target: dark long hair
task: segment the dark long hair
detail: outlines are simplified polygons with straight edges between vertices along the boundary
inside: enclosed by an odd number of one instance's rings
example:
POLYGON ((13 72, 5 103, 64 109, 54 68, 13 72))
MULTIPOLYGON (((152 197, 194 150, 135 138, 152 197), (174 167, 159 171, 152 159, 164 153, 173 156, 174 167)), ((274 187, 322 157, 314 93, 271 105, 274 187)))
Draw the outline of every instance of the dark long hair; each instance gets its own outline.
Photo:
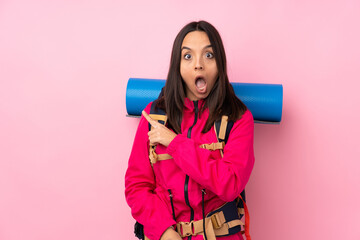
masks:
POLYGON ((206 33, 212 46, 218 70, 218 78, 200 110, 201 114, 205 108, 209 108, 209 116, 202 132, 204 133, 210 130, 216 120, 220 119, 222 115, 227 115, 231 121, 235 121, 241 118, 247 108, 235 94, 233 88, 228 80, 225 50, 221 38, 217 30, 209 23, 205 21, 200 21, 198 22, 192 22, 183 27, 175 38, 172 50, 170 65, 166 82, 162 96, 160 96, 157 102, 156 107, 163 109, 166 113, 168 117, 168 123, 175 132, 180 133, 181 129, 182 113, 184 105, 184 98, 186 97, 185 84, 180 73, 181 49, 183 40, 188 33, 194 31, 202 31, 206 33))

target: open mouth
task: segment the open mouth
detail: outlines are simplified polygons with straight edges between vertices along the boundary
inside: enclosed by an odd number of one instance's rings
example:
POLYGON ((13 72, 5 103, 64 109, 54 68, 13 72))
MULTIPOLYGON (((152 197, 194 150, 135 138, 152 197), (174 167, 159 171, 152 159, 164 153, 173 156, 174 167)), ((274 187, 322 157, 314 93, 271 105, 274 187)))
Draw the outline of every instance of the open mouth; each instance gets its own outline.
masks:
POLYGON ((197 78, 196 76, 195 83, 196 87, 199 92, 201 93, 206 91, 206 80, 203 78, 205 77, 199 76, 197 78))

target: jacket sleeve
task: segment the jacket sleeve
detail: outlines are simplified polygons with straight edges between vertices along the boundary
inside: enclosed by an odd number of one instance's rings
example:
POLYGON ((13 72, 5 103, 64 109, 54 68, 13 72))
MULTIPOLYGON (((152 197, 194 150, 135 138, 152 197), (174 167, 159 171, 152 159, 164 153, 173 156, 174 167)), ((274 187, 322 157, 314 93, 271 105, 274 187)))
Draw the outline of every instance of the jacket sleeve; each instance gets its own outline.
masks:
MULTIPOLYGON (((131 209, 132 215, 138 222, 144 225, 144 231, 147 237, 152 240, 159 240, 165 230, 176 223, 173 219, 166 205, 156 193, 155 177, 148 157, 148 123, 142 115, 140 121, 135 137, 125 177, 125 194, 127 202, 131 209)), ((151 104, 149 104, 144 110, 149 113, 151 104)))
POLYGON ((174 159, 175 163, 181 168, 183 172, 190 176, 192 179, 211 191, 225 201, 232 201, 241 193, 249 179, 254 163, 253 139, 254 131, 254 124, 252 114, 247 110, 243 115, 241 119, 236 121, 232 128, 226 145, 224 149, 224 154, 222 158, 212 159, 210 150, 201 148, 193 140, 181 135, 176 136, 172 142, 168 146, 167 151, 174 159))

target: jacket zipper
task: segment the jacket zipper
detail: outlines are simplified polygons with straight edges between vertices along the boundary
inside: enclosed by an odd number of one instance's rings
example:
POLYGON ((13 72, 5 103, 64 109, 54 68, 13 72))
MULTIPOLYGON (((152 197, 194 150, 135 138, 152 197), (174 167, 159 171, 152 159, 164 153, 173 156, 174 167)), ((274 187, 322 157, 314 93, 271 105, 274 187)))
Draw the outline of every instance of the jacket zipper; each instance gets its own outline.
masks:
MULTIPOLYGON (((190 220, 189 222, 193 221, 194 217, 194 211, 190 204, 189 200, 188 191, 188 187, 189 177, 187 174, 185 180, 184 191, 185 201, 188 206, 189 206, 191 215, 190 216, 190 220)), ((195 125, 197 121, 198 115, 198 101, 194 101, 195 114, 194 121, 193 125, 189 128, 187 135, 188 138, 191 138, 191 133, 192 129, 195 125)), ((191 240, 192 238, 192 236, 190 236, 189 235, 188 240, 191 240)))

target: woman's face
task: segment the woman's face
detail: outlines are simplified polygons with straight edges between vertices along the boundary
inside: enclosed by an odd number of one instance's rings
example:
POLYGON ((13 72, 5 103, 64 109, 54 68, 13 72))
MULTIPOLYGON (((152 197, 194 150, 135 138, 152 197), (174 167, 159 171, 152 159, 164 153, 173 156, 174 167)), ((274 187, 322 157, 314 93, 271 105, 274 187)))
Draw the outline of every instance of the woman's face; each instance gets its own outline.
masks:
POLYGON ((181 48, 180 74, 186 85, 186 97, 193 101, 206 98, 209 94, 213 87, 218 77, 218 71, 215 58, 213 52, 213 50, 208 37, 206 33, 202 31, 194 31, 187 34, 184 39, 181 48))

